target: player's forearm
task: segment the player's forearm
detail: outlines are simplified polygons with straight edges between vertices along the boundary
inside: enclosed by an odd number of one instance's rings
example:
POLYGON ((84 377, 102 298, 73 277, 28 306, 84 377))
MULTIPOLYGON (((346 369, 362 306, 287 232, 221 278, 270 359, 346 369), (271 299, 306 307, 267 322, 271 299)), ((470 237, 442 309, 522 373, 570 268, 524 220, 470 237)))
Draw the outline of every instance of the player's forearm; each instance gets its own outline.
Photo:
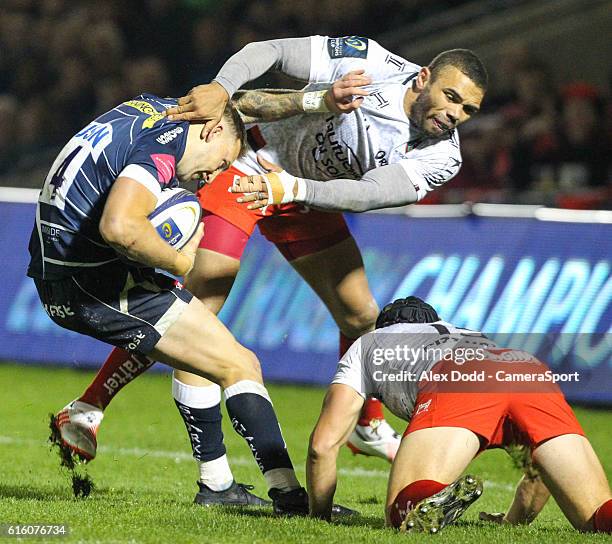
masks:
POLYGON ((163 269, 175 275, 183 275, 189 268, 191 264, 187 257, 174 249, 161 239, 147 218, 134 217, 130 218, 115 218, 107 216, 100 224, 100 232, 105 241, 119 253, 133 261, 149 267, 163 269))
POLYGON ((310 74, 311 51, 309 37, 303 38, 290 38, 250 43, 231 57, 227 61, 214 79, 225 88, 230 97, 244 84, 257 78, 270 70, 279 71, 291 77, 308 82, 310 74))
POLYGON ((306 179, 299 180, 297 190, 295 194, 295 201, 315 208, 330 211, 340 211, 361 212, 390 207, 395 207, 415 203, 418 199, 417 193, 414 186, 401 166, 396 164, 375 169, 367 173, 360 180, 342 179, 337 179, 324 182, 306 179))
POLYGON ((533 477, 529 477, 525 475, 518 484, 513 501, 508 511, 504 517, 504 521, 511 524, 528 524, 532 522, 544 507, 551 494, 539 476, 533 477))
POLYGON ((325 450, 318 449, 311 444, 309 451, 306 470, 307 478, 307 483, 310 505, 310 515, 313 517, 330 521, 335 490, 337 481, 336 466, 337 456, 338 452, 336 448, 325 450))
POLYGON ((295 91, 273 91, 256 90, 252 91, 238 91, 234 96, 234 104, 240 113, 243 120, 246 124, 264 122, 271 122, 290 117, 300 114, 304 112, 303 101, 304 92, 295 91))

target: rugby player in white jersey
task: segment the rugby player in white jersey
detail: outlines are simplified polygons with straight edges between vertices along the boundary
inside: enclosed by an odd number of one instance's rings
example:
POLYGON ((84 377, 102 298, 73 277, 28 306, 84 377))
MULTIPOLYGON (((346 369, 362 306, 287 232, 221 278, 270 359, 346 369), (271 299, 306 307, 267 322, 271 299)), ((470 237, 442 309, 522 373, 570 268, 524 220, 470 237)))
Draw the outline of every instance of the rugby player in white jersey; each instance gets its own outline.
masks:
POLYGON ((376 323, 376 330, 357 339, 339 363, 336 374, 328 390, 319 419, 311 436, 307 466, 307 475, 311 516, 330 520, 332 501, 336 487, 336 462, 339 449, 351 433, 367 395, 377 395, 395 415, 409 422, 389 476, 385 518, 389 525, 406 530, 436 532, 459 517, 482 494, 482 484, 476 476, 460 476, 474 457, 485 449, 520 444, 530 448, 533 461, 542 476, 538 484, 520 483, 529 493, 517 493, 511 512, 524 514, 507 521, 526 524, 534 519, 546 502, 550 492, 571 524, 580 531, 612 532, 612 495, 602 466, 558 386, 545 379, 549 368, 528 353, 500 347, 480 333, 456 327, 441 320, 432 307, 416 297, 395 300, 383 309, 376 323))
MULTIPOLYGON (((220 311, 238 272, 243 249, 256 224, 324 301, 340 329, 340 355, 346 351, 354 339, 373 328, 378 309, 368 286, 361 256, 341 214, 329 210, 360 211, 415 202, 454 176, 462 164, 456 127, 477 112, 487 85, 486 70, 471 51, 455 50, 441 54, 427 67, 421 67, 388 52, 377 43, 365 38, 330 38, 315 36, 250 44, 229 60, 212 84, 196 88, 171 111, 178 120, 215 117, 205 131, 215 124, 217 113, 240 86, 273 67, 310 83, 305 92, 288 95, 274 113, 293 116, 277 122, 252 125, 248 131, 250 150, 245 158, 200 191, 206 231, 187 285, 214 313, 220 311), (254 195, 263 197, 269 182, 282 181, 276 188, 278 206, 268 206, 264 197, 247 209, 229 190, 254 189, 237 182, 239 176, 251 176, 247 182, 261 182, 254 195), (282 165, 300 180, 288 175, 253 177, 266 172, 265 159, 282 165), (325 91, 337 78, 343 80, 334 93, 325 91), (352 97, 364 93, 354 88, 368 82, 364 99, 352 97), (341 92, 353 89, 348 97, 341 92)), ((195 376, 176 371, 173 383, 174 397, 187 426, 200 471, 201 494, 196 501, 217 500, 207 491, 221 492, 232 480, 222 441, 218 388, 195 376)), ((115 393, 143 370, 116 349, 86 392, 70 410, 97 411, 98 418, 115 393)), ((384 420, 380 401, 368 400, 349 443, 354 451, 393 460, 400 439, 384 420)), ((246 94, 237 101, 242 112, 257 114, 271 103, 258 104, 246 94)), ((89 459, 96 455, 95 430, 86 432, 83 439, 89 459)))

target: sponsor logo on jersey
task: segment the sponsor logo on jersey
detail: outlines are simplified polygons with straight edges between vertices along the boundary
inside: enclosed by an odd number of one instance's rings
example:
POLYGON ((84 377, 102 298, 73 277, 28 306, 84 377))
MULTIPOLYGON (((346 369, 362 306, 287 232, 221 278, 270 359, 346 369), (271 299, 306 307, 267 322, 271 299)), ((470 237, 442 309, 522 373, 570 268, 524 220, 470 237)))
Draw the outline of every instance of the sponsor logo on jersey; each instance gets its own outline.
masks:
POLYGON ((382 91, 376 90, 371 92, 367 99, 371 102, 375 102, 374 108, 381 109, 389 105, 390 102, 387 100, 382 91))
POLYGON ((426 412, 428 411, 431 404, 432 399, 429 399, 427 402, 419 404, 416 409, 415 413, 413 417, 415 417, 421 413, 426 412))
POLYGON ((364 172, 356 153, 338 134, 334 116, 331 116, 324 120, 326 121, 325 129, 315 135, 316 146, 311 149, 311 155, 315 162, 316 169, 324 175, 326 179, 331 179, 340 177, 345 178, 359 179, 364 172))
POLYGON ((157 142, 163 145, 165 145, 176 139, 176 137, 184 132, 183 127, 179 126, 165 132, 156 138, 157 142))
POLYGON ((145 101, 136 100, 132 100, 122 103, 125 105, 133 108, 149 116, 143 121, 142 128, 152 128, 156 123, 164 118, 164 114, 162 112, 158 112, 152 105, 145 101))
POLYGON ((175 177, 175 158, 173 155, 165 154, 152 154, 151 158, 155 165, 157 172, 158 181, 162 184, 166 184, 175 177))
POLYGON ((403 71, 406 65, 406 62, 402 59, 389 54, 385 59, 385 63, 393 66, 397 68, 398 71, 403 71))
POLYGON ((346 36, 348 37, 334 38, 329 38, 327 44, 329 56, 333 59, 346 57, 363 58, 367 58, 368 46, 368 39, 356 36, 346 36))
POLYGON ((54 305, 44 304, 44 308, 47 314, 51 317, 56 317, 62 319, 69 317, 74 316, 74 313, 69 305, 68 306, 64 305, 54 305))

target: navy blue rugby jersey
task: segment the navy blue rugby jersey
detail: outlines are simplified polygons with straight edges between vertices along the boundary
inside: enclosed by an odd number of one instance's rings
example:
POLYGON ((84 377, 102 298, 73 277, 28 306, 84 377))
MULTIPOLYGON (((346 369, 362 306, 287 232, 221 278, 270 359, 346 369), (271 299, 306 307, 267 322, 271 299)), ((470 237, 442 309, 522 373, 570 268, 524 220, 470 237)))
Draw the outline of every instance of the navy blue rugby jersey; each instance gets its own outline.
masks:
POLYGON ((118 259, 117 253, 104 241, 99 232, 99 223, 108 195, 117 177, 124 176, 135 180, 157 195, 165 188, 177 186, 176 165, 184 153, 189 123, 185 122, 170 122, 161 114, 165 109, 176 104, 176 99, 145 94, 121 104, 94 120, 75 135, 59 153, 46 178, 38 200, 36 219, 29 246, 31 260, 28 269, 28 276, 46 279, 59 279, 118 259))

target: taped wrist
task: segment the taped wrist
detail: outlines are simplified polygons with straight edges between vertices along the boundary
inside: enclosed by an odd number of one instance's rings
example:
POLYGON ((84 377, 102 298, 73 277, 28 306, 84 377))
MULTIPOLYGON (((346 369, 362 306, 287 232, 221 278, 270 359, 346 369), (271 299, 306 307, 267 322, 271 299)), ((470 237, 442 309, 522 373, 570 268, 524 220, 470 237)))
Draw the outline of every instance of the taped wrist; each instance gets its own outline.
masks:
POLYGON ((304 112, 309 113, 315 113, 328 112, 330 111, 325 102, 325 96, 327 92, 326 90, 317 91, 305 92, 303 95, 302 104, 304 112))
POLYGON ((273 205, 290 203, 294 201, 294 188, 299 179, 284 170, 280 172, 270 172, 264 176, 268 194, 268 204, 273 205))

